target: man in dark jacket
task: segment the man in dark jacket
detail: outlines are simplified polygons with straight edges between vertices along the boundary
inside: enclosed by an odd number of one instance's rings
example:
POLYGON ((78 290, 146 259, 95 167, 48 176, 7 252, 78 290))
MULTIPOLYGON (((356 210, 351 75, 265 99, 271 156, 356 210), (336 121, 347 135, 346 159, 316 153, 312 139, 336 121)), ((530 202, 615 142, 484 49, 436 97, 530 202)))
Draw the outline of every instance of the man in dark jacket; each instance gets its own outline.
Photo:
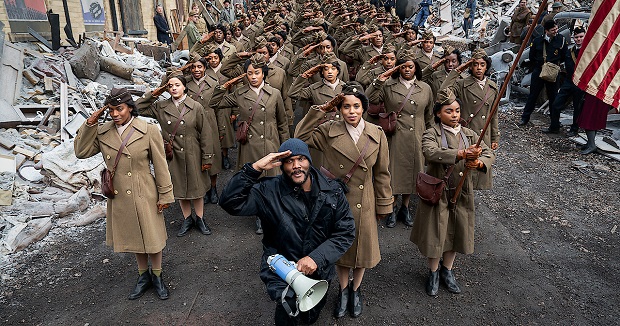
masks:
POLYGON ((527 124, 534 109, 541 91, 545 86, 549 103, 553 103, 558 91, 558 81, 552 82, 546 81, 540 78, 542 67, 545 62, 550 62, 559 66, 564 60, 568 51, 567 43, 564 37, 558 33, 558 27, 555 21, 549 19, 543 26, 546 32, 541 36, 534 38, 530 46, 529 58, 533 67, 530 89, 530 93, 522 114, 521 119, 518 125, 523 126, 527 124))
POLYGON ((316 321, 326 301, 325 297, 312 309, 293 318, 286 311, 286 307, 296 312, 295 293, 289 288, 285 294, 284 306, 282 300, 282 294, 289 285, 268 267, 267 259, 270 255, 281 254, 287 259, 297 263, 297 269, 308 277, 313 279, 330 281, 335 274, 334 263, 350 248, 355 236, 355 226, 353 216, 343 191, 337 183, 326 178, 313 167, 307 144, 298 139, 292 138, 282 144, 278 153, 271 153, 252 164, 247 162, 240 171, 232 177, 220 197, 220 206, 231 215, 258 215, 264 228, 263 253, 261 261, 260 276, 265 284, 270 298, 276 302, 275 325, 296 325, 298 321, 311 324, 316 321), (279 166, 284 173, 276 177, 259 178, 262 172, 279 166))
POLYGON ((161 5, 157 5, 156 10, 156 14, 153 19, 157 30, 157 37, 158 41, 166 44, 170 44, 171 40, 169 36, 170 29, 163 12, 163 8, 161 5))
POLYGON ((568 52, 564 61, 566 70, 566 75, 557 95, 554 101, 550 107, 550 114, 551 122, 549 128, 543 131, 545 133, 560 133, 560 114, 570 96, 573 100, 573 122, 567 135, 570 137, 576 136, 579 129, 577 122, 583 105, 584 92, 574 84, 572 80, 579 51, 584 39, 586 32, 583 27, 576 27, 573 32, 573 37, 575 44, 568 52))

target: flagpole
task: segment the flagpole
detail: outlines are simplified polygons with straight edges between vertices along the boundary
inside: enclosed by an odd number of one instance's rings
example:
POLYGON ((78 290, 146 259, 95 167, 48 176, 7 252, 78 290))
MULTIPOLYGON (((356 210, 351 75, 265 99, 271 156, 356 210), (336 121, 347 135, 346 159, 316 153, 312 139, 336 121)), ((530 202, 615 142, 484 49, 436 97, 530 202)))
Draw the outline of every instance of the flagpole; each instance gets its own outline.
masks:
MULTIPOLYGON (((501 88, 493 103, 490 114, 488 115, 486 123, 479 136, 476 146, 479 147, 489 126, 493 116, 497 113, 498 106, 501 99, 505 93, 518 63, 532 35, 538 21, 544 10, 547 6, 547 0, 543 0, 533 21, 529 28, 525 38, 523 39, 518 53, 505 78, 501 88)), ((468 174, 469 170, 467 168, 463 173, 453 196, 449 201, 456 208, 456 203, 468 174)))

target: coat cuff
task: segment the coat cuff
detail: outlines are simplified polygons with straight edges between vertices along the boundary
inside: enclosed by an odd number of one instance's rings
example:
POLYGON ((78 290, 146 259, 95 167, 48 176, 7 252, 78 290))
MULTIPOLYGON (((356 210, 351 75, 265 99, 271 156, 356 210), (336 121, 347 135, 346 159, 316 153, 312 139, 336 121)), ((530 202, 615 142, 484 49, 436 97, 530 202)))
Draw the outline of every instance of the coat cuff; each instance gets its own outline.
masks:
POLYGON ((392 197, 388 198, 377 198, 375 199, 376 203, 376 214, 379 215, 386 215, 392 213, 393 209, 393 206, 394 198, 392 197))
POLYGON ((261 171, 258 171, 253 168, 251 163, 245 163, 241 170, 244 175, 251 179, 256 181, 258 180, 262 173, 261 171))
POLYGON ((202 160, 202 165, 211 164, 213 164, 213 159, 215 155, 212 153, 206 153, 208 154, 204 154, 202 160))

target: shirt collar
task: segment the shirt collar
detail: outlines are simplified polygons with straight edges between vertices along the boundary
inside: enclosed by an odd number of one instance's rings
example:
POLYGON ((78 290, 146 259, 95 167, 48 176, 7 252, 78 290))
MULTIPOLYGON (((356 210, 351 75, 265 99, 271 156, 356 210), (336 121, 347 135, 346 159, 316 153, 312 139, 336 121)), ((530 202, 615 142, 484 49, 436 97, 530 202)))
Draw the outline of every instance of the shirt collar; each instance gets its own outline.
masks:
POLYGON ((276 55, 275 53, 272 57, 269 58, 269 62, 272 63, 274 63, 277 59, 278 54, 276 51, 276 55))
POLYGON ((380 48, 378 48, 371 44, 372 48, 380 54, 382 53, 383 47, 382 45, 380 48))
POLYGON ((217 67, 211 69, 216 73, 218 73, 222 66, 221 62, 217 67))
POLYGON ((462 125, 458 124, 454 127, 451 127, 442 123, 442 125, 441 123, 443 129, 455 135, 457 135, 461 130, 461 126, 462 125))
POLYGON ((171 96, 172 101, 175 105, 178 108, 180 104, 182 104, 185 100, 187 96, 187 94, 184 94, 182 97, 177 100, 172 97, 171 96))
POLYGON ((254 86, 249 85, 250 89, 254 91, 257 94, 259 94, 261 89, 264 87, 265 83, 264 80, 259 86, 258 88, 252 87, 254 86))
POLYGON ((328 86, 334 90, 334 92, 337 86, 338 86, 340 81, 338 80, 340 79, 335 79, 337 80, 333 83, 328 82, 326 79, 323 79, 324 84, 328 86))
POLYGON ((400 77, 399 76, 399 80, 401 84, 402 84, 408 89, 413 86, 416 80, 416 77, 410 80, 405 80, 404 78, 400 77))
POLYGON ((362 134, 365 127, 365 123, 364 119, 360 119, 360 121, 357 126, 358 127, 354 127, 348 123, 345 123, 345 124, 347 131, 353 140, 356 145, 358 141, 362 134))

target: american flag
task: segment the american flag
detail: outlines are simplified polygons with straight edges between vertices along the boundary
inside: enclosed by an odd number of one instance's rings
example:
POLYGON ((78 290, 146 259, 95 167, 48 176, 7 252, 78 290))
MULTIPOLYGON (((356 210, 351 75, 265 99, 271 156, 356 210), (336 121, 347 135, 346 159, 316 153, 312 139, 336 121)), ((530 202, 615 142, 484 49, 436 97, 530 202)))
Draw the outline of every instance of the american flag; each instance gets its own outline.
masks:
POLYGON ((595 0, 592 9, 587 32, 578 58, 573 80, 575 85, 617 109, 620 105, 620 0, 595 0))

